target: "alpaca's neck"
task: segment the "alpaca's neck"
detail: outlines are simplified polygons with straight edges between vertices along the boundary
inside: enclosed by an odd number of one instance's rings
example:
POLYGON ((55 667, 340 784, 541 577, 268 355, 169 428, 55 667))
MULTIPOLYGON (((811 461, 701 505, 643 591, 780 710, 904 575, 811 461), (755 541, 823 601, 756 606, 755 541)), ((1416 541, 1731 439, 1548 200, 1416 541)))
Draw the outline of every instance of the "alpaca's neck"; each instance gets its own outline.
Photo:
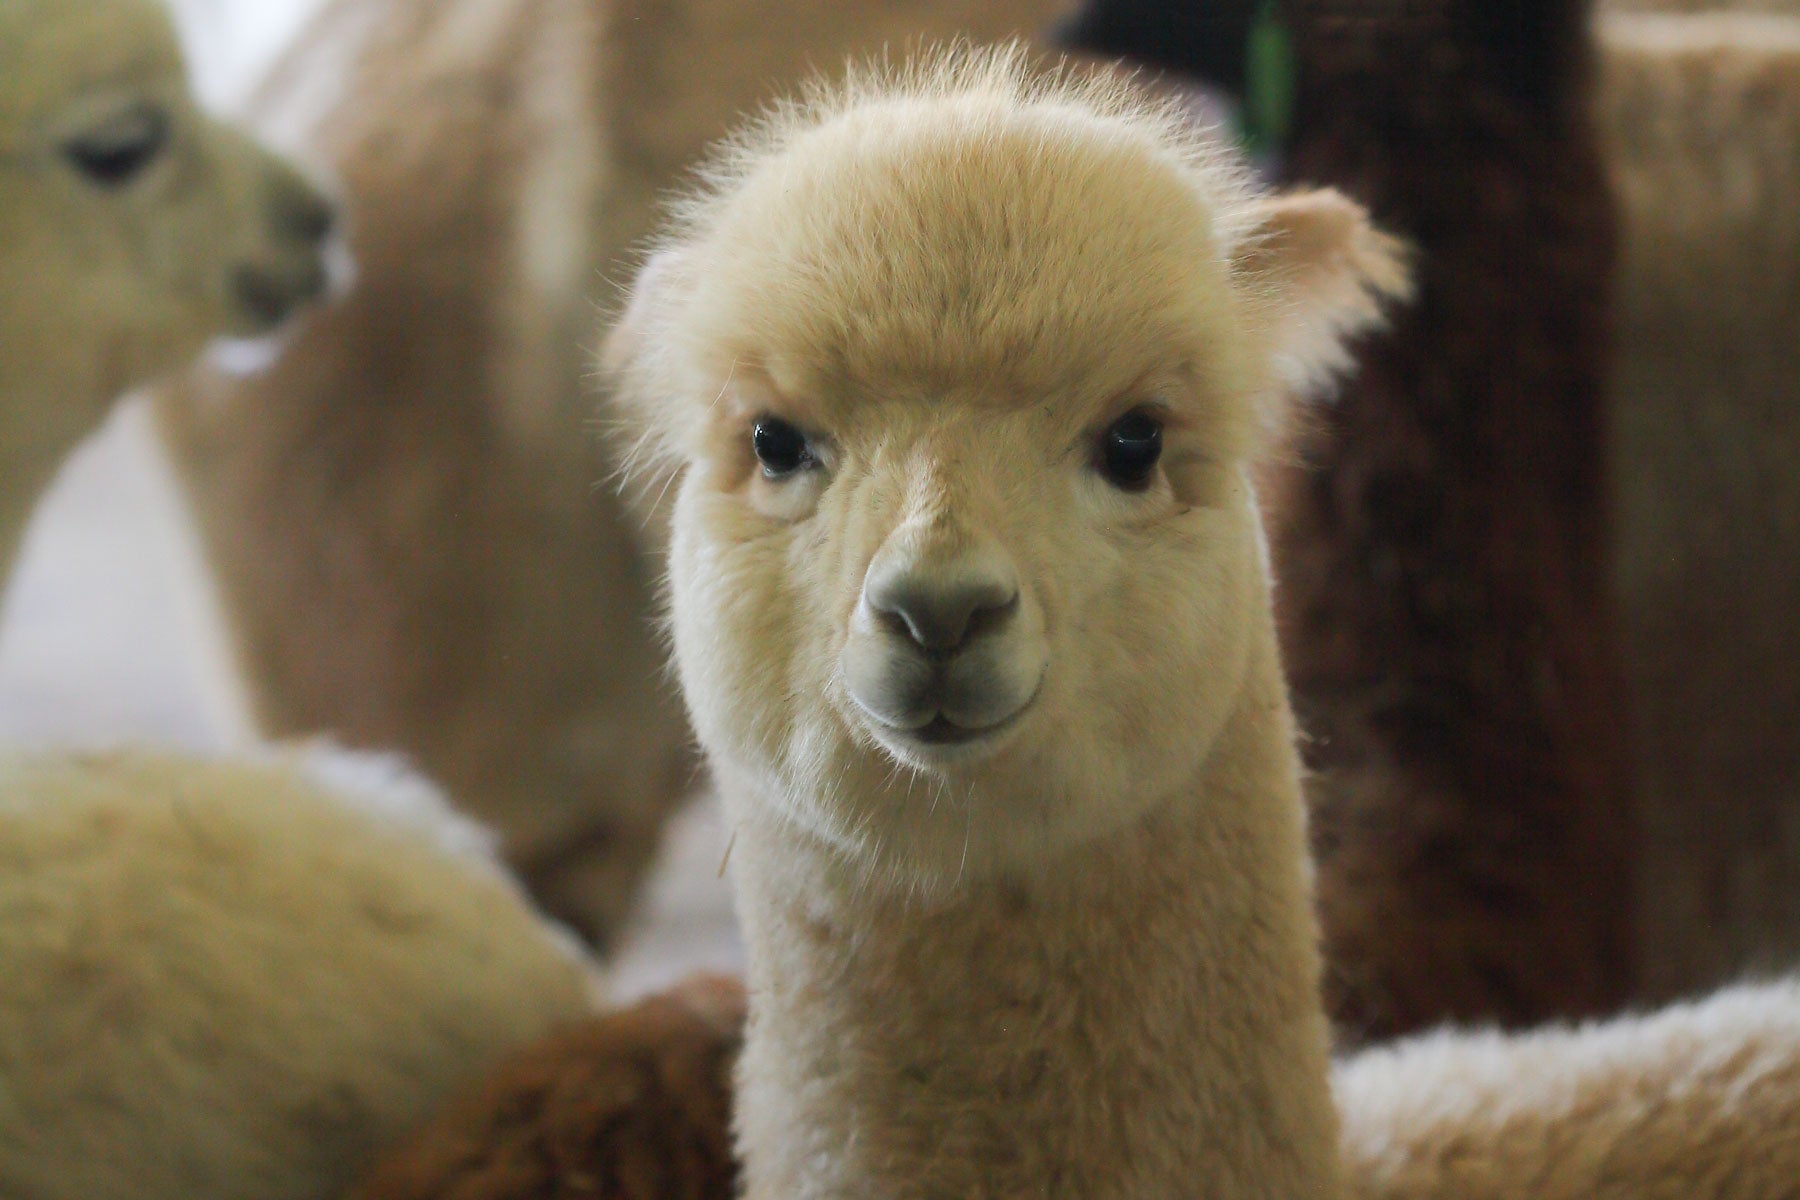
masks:
POLYGON ((933 903, 877 896, 844 883, 830 853, 793 830, 743 828, 733 862, 751 958, 752 1014, 741 1074, 739 1121, 751 1200, 1031 1197, 1331 1200, 1340 1190, 1298 796, 1284 698, 1271 651, 1198 779, 1139 825, 1085 846, 1033 877, 987 881, 933 903))
MULTIPOLYGON (((47 320, 38 308, 54 308, 55 296, 34 306, 23 296, 7 294, 4 268, 17 265, 0 260, 0 588, 4 587, 26 524, 38 500, 74 448, 100 424, 113 402, 114 393, 105 387, 105 340, 98 334, 87 335, 90 344, 76 340, 64 320, 47 320)), ((29 265, 23 277, 31 278, 29 265)))
POLYGON ((0 368, 0 594, 4 591, 25 528, 41 494, 47 488, 66 457, 86 431, 64 415, 80 407, 44 389, 10 386, 4 368, 0 368))

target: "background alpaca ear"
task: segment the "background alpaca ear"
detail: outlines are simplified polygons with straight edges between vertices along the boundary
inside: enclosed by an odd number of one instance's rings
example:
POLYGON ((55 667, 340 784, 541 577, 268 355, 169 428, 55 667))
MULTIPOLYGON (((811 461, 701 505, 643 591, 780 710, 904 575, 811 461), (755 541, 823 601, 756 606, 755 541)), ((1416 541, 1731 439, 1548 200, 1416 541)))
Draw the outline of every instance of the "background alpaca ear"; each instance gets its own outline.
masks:
POLYGON ((1400 239, 1374 228, 1362 206, 1333 189, 1286 193, 1259 201, 1251 214, 1253 227, 1234 259, 1234 271, 1259 314, 1268 339, 1264 347, 1275 363, 1279 381, 1293 392, 1315 392, 1353 365, 1345 344, 1357 334, 1383 325, 1385 302, 1407 298, 1412 291, 1408 249, 1400 239))

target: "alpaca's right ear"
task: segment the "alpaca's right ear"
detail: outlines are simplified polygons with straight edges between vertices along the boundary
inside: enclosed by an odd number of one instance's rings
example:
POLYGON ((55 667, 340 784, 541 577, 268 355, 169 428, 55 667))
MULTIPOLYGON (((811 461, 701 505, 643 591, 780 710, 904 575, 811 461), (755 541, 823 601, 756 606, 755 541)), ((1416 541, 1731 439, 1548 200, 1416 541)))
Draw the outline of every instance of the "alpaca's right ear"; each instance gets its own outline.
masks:
POLYGON ((654 309, 658 306, 663 288, 674 274, 677 252, 666 249, 652 254, 639 270, 631 285, 625 306, 604 340, 601 353, 601 367, 606 374, 616 377, 629 371, 644 345, 654 309))
POLYGON ((681 470, 682 461, 664 364, 659 362, 656 328, 668 304, 667 289, 678 274, 678 251, 659 251, 648 259, 634 280, 625 307, 601 344, 600 362, 619 449, 615 463, 621 495, 639 519, 652 545, 665 541, 667 519, 665 500, 681 470))
POLYGON ((1262 348, 1275 363, 1281 382, 1294 392, 1317 391, 1352 364, 1345 345, 1355 335, 1384 324, 1386 303, 1411 295, 1409 256, 1405 242, 1374 227, 1364 207, 1333 189, 1285 193, 1258 201, 1251 215, 1254 228, 1233 261, 1234 272, 1259 314, 1258 324, 1268 339, 1262 348))

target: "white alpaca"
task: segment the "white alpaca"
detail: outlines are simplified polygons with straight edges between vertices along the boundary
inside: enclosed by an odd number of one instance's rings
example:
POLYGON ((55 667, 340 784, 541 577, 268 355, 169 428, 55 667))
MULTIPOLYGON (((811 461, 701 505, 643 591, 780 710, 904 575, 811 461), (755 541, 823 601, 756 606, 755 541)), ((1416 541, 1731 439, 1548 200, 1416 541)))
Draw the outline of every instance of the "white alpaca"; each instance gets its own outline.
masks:
MULTIPOLYGON (((483 833, 451 814, 432 790, 389 763, 318 752, 231 763, 146 754, 0 755, 0 1195, 37 1200, 329 1199, 468 1074, 480 1073, 505 1051, 593 1010, 593 975, 569 937, 547 926, 495 864, 483 833)), ((36 485, 122 387, 169 368, 216 333, 264 331, 321 283, 318 249, 329 214, 283 165, 200 118, 186 96, 165 15, 139 0, 0 0, 0 503, 0 552, 9 551, 36 485)))
POLYGON ((1274 395, 1341 365, 1341 341, 1403 285, 1394 247, 1336 194, 1257 198, 1169 115, 1098 84, 1025 85, 1011 62, 975 59, 813 100, 768 123, 725 157, 646 271, 610 349, 622 404, 658 466, 675 476, 670 587, 676 656, 692 715, 738 830, 731 864, 750 950, 750 1012, 737 1115, 749 1197, 1398 1197, 1567 1195, 1777 1197, 1795 1178, 1783 1158, 1799 1121, 1795 1079, 1797 997, 1784 987, 1594 1032, 1417 1044, 1348 1065, 1337 1082, 1348 1119, 1344 1157, 1329 1086, 1290 719, 1276 659, 1259 522, 1245 474, 1274 395), (1703 1120, 1646 1119, 1657 1104, 1703 1120))
POLYGON ((331 209, 288 166, 200 112, 190 96, 167 14, 151 0, 0 0, 0 582, 38 495, 72 447, 96 427, 122 389, 172 370, 216 335, 265 333, 325 286, 321 246, 331 226, 331 209))
POLYGON ((1337 363, 1339 334, 1374 317, 1373 295, 1401 285, 1393 247, 1335 194, 1259 200, 1169 112, 1096 84, 1030 91, 1010 60, 978 60, 773 123, 731 161, 647 275, 614 348, 627 362, 624 389, 663 452, 683 466, 673 517, 672 591, 676 654, 692 715, 738 829, 731 862, 750 953, 751 1016, 737 1102, 749 1197, 1328 1197, 1341 1193, 1291 726, 1274 646, 1260 529, 1245 472, 1267 401, 1283 383, 1337 363))

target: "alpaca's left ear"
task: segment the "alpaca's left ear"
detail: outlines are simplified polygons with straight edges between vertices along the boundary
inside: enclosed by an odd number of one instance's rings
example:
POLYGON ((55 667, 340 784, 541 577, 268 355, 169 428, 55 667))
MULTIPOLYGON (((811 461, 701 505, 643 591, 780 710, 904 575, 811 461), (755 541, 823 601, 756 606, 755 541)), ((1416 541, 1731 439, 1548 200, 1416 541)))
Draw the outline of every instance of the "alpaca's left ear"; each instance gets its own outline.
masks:
POLYGON ((1332 189, 1280 194, 1258 202, 1252 214, 1253 229, 1234 258, 1234 272, 1258 315, 1257 323, 1268 338, 1264 348, 1274 361, 1282 383, 1297 392, 1317 391, 1352 364, 1345 345, 1352 336, 1383 324, 1385 303, 1410 296, 1411 286, 1407 247, 1400 239, 1374 228, 1362 206, 1332 189))

